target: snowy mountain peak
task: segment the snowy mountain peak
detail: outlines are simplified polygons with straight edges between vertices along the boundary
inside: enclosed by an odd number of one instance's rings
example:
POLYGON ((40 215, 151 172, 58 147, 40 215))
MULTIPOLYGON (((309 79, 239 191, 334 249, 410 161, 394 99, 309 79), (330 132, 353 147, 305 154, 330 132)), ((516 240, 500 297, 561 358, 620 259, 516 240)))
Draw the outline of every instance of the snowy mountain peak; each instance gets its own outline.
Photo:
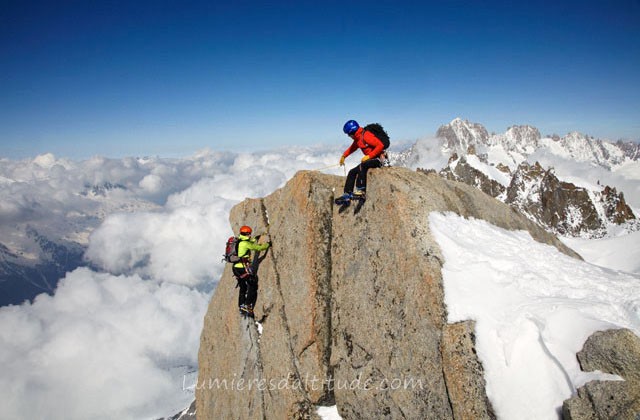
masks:
POLYGON ((446 139, 445 147, 452 151, 459 151, 465 154, 470 145, 483 145, 487 144, 489 138, 489 134, 483 125, 476 123, 472 123, 467 120, 463 120, 457 117, 448 124, 441 126, 438 130, 436 136, 446 139))
MULTIPOLYGON (((519 163, 514 171, 510 171, 506 166, 489 162, 469 152, 465 155, 452 154, 446 167, 440 171, 440 175, 450 180, 462 182, 475 187, 489 195, 512 206, 551 232, 565 236, 600 237, 612 234, 621 230, 635 231, 640 227, 632 208, 627 204, 623 194, 610 186, 601 187, 599 183, 591 185, 587 188, 558 178, 553 167, 545 167, 537 161, 531 164, 526 159, 519 163)), ((523 141, 511 144, 525 146, 527 141, 535 139, 537 130, 528 127, 519 132, 511 130, 510 139, 523 141), (529 140, 519 137, 523 133, 529 136, 529 140)))
POLYGON ((533 126, 527 125, 521 125, 509 127, 505 134, 492 136, 490 142, 494 145, 501 145, 505 150, 528 154, 533 153, 538 148, 541 137, 539 130, 533 126))
POLYGON ((630 142, 632 141, 624 142, 620 140, 614 144, 619 148, 628 159, 638 161, 636 160, 640 160, 640 143, 630 142))
POLYGON ((535 127, 528 125, 516 125, 509 127, 507 131, 503 134, 497 134, 489 135, 488 131, 482 124, 469 122, 460 118, 456 118, 449 123, 440 127, 436 135, 446 140, 445 147, 451 151, 461 151, 464 155, 471 146, 502 146, 505 151, 530 154, 538 148, 541 137, 539 130, 535 127))
POLYGON ((556 150, 557 154, 561 154, 568 158, 581 162, 590 162, 608 168, 618 165, 624 162, 626 158, 624 151, 617 145, 590 137, 575 131, 569 133, 560 139, 559 144, 562 150, 556 150))
POLYGON ((519 163, 523 161, 536 152, 546 153, 566 159, 591 163, 609 169, 616 167, 627 161, 640 159, 640 145, 633 143, 626 143, 620 142, 614 143, 594 138, 576 131, 571 132, 564 136, 542 137, 539 130, 535 127, 528 125, 516 125, 509 127, 505 133, 489 135, 486 128, 482 125, 457 118, 437 129, 436 135, 444 140, 443 151, 449 153, 456 152, 463 155, 469 150, 469 146, 482 146, 481 152, 486 151, 490 160, 495 164, 501 163, 515 169, 519 163))

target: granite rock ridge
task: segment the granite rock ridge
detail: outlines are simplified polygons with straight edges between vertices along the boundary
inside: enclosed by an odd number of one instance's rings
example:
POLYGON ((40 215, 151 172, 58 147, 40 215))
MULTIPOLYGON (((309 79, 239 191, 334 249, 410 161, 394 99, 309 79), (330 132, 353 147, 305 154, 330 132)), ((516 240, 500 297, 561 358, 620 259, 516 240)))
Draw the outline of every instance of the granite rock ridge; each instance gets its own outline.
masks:
POLYGON ((431 233, 428 220, 429 212, 452 212, 465 217, 482 219, 502 228, 528 231, 534 239, 552 245, 572 257, 580 258, 556 238, 511 207, 470 186, 445 179, 435 174, 394 167, 370 170, 367 202, 357 214, 352 208, 340 214, 332 199, 341 194, 344 178, 308 171, 298 172, 285 186, 264 198, 244 200, 232 209, 229 220, 235 232, 243 224, 251 225, 257 233, 268 234, 274 244, 259 268, 260 287, 255 322, 240 318, 237 309, 237 292, 230 267, 226 268, 206 313, 199 354, 199 376, 196 389, 197 418, 203 419, 232 418, 246 419, 317 418, 316 407, 336 405, 343 419, 376 418, 488 418, 496 418, 485 391, 482 365, 476 356, 473 320, 448 325, 441 270, 444 257, 431 233))

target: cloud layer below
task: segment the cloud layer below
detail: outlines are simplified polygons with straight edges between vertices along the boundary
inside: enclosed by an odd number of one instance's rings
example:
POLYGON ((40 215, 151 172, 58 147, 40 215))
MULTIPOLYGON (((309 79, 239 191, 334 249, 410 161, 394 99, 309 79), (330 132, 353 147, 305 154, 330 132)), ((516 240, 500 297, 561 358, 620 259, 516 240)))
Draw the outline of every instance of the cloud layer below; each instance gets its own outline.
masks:
POLYGON ((182 374, 197 363, 193 349, 197 349, 204 312, 208 301, 208 294, 180 285, 144 281, 138 276, 116 276, 80 268, 69 274, 60 283, 54 296, 39 295, 33 303, 0 308, 0 360, 4 370, 0 380, 3 391, 0 418, 136 418, 164 414, 179 408, 182 374))
MULTIPOLYGON (((183 391, 184 375, 197 369, 197 353, 204 314, 212 292, 224 268, 221 258, 226 238, 231 234, 227 216, 231 207, 245 198, 263 196, 281 186, 298 170, 323 168, 336 163, 343 148, 328 150, 306 148, 255 154, 234 154, 205 151, 185 160, 131 159, 114 160, 99 158, 78 162, 42 155, 31 161, 0 161, 0 220, 3 230, 13 223, 34 225, 54 236, 70 236, 69 217, 77 217, 76 234, 97 225, 90 237, 86 256, 92 268, 78 268, 61 280, 54 296, 40 295, 31 303, 0 308, 0 384, 3 390, 0 418, 98 419, 103 418, 152 418, 174 414, 189 404, 194 394, 183 391)), ((341 169, 333 166, 324 172, 340 173, 341 169)))

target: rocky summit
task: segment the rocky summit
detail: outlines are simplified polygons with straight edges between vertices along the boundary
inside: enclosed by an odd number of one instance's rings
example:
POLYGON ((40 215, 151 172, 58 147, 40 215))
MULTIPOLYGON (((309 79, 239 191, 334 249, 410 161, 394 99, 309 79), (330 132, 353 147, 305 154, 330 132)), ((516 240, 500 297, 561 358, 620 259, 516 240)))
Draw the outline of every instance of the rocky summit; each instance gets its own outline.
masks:
POLYGON ((229 220, 235 233, 243 223, 254 227, 254 232, 268 235, 273 244, 259 268, 260 290, 253 321, 238 316, 236 282, 227 266, 205 316, 199 352, 199 375, 196 390, 196 411, 199 419, 288 419, 317 418, 315 406, 336 406, 343 419, 390 418, 486 419, 496 417, 485 393, 482 363, 476 358, 474 325, 471 321, 448 325, 443 288, 441 251, 429 228, 429 212, 452 212, 466 217, 482 219, 502 228, 528 231, 535 240, 552 245, 570 256, 580 257, 546 231, 509 206, 468 185, 444 179, 437 174, 417 172, 400 167, 370 171, 367 201, 358 213, 353 206, 340 214, 332 199, 341 194, 344 178, 306 171, 297 173, 285 186, 265 198, 245 200, 232 209, 229 220))

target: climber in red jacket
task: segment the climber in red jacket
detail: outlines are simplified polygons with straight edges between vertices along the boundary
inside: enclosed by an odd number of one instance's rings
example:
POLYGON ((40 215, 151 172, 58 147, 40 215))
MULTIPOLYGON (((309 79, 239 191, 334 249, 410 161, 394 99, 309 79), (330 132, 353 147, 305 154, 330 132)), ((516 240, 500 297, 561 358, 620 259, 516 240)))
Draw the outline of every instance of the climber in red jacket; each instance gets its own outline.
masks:
POLYGON ((367 171, 371 168, 377 168, 383 166, 380 158, 385 148, 383 142, 371 132, 365 130, 354 120, 349 120, 344 125, 343 130, 353 141, 340 158, 340 166, 344 166, 346 156, 347 157, 358 149, 362 150, 364 154, 360 164, 350 170, 347 176, 344 188, 344 195, 335 200, 337 204, 345 204, 355 197, 364 197, 366 188, 366 183, 367 171), (354 192, 354 183, 356 189, 354 192))

